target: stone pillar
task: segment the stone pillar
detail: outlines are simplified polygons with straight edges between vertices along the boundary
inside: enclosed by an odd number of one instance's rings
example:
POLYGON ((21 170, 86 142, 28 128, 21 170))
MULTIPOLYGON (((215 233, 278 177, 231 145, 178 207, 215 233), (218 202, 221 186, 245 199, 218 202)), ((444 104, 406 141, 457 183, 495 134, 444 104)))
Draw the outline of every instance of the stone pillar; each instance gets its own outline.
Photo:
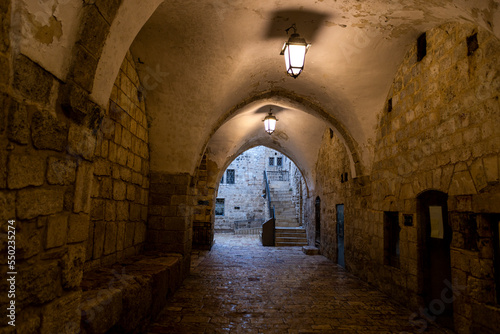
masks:
POLYGON ((191 185, 192 177, 187 174, 169 174, 158 172, 151 172, 150 195, 146 246, 146 250, 151 250, 169 253, 179 253, 183 255, 184 264, 183 276, 185 277, 189 273, 190 259, 190 255, 192 247, 192 233, 193 189, 191 185))

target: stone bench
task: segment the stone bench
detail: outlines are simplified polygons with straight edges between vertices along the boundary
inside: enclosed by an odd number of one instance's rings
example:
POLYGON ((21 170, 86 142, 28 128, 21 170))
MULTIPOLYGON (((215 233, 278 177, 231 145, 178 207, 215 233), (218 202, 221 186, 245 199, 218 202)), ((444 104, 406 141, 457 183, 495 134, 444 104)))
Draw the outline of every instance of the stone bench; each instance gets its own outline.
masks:
POLYGON ((132 258, 108 268, 101 268, 85 273, 82 282, 82 300, 80 308, 82 316, 81 321, 81 333, 89 334, 100 333, 125 333, 142 332, 151 319, 155 318, 166 304, 167 295, 173 293, 180 285, 182 281, 182 256, 177 254, 149 254, 132 258))

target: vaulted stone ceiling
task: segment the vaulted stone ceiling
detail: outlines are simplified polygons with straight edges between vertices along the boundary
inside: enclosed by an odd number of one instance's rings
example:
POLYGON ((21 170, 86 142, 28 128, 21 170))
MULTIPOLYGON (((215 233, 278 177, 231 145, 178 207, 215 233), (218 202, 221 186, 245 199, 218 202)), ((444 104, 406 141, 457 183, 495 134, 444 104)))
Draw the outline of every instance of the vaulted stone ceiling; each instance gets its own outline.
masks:
MULTIPOLYGON (((476 1, 412 0, 389 1, 321 0, 284 1, 240 0, 213 1, 205 0, 124 0, 112 25, 97 68, 92 95, 98 103, 105 105, 126 51, 130 48, 138 65, 151 122, 151 170, 175 173, 194 173, 205 150, 222 167, 243 148, 259 144, 275 147, 292 157, 303 170, 313 170, 322 134, 329 126, 342 138, 353 155, 360 163, 355 171, 369 170, 378 115, 383 108, 396 70, 406 52, 416 43, 416 39, 422 32, 449 21, 474 22, 500 37, 500 15, 497 1, 487 0, 476 1), (285 31, 294 22, 298 31, 312 46, 307 56, 304 72, 296 79, 287 76, 284 69, 284 59, 278 54, 287 36, 285 31), (263 132, 262 120, 269 106, 273 106, 280 121, 276 135, 269 136, 263 132)), ((34 1, 18 0, 16 13, 21 12, 21 30, 39 23, 61 23, 61 34, 50 41, 38 39, 28 34, 19 43, 20 50, 40 63, 61 79, 65 79, 72 46, 77 36, 82 2, 67 0, 50 0, 51 6, 38 4, 34 1), (53 10, 39 10, 44 6, 53 10)))
POLYGON ((152 118, 152 168, 174 172, 191 171, 196 167, 192 158, 203 151, 208 139, 230 112, 234 115, 213 139, 211 152, 218 162, 234 155, 248 142, 278 147, 287 154, 297 157, 299 165, 308 161, 305 170, 314 166, 322 134, 325 128, 334 126, 300 111, 300 103, 291 106, 278 97, 274 103, 272 97, 241 109, 242 114, 238 115, 238 104, 254 96, 270 91, 284 91, 288 95, 303 98, 322 109, 337 122, 352 138, 365 166, 369 166, 377 116, 384 105, 393 76, 404 55, 422 32, 450 20, 475 21, 488 29, 499 32, 497 5, 492 1, 267 1, 256 0, 234 1, 183 1, 163 2, 139 33, 132 46, 133 55, 143 63, 139 68, 144 76, 156 71, 159 80, 147 91, 148 109, 152 118), (295 22, 299 32, 312 46, 306 58, 305 70, 296 80, 285 75, 283 58, 278 53, 287 36, 284 30, 295 22), (269 136, 263 132, 262 121, 267 111, 261 109, 263 105, 274 106, 279 119, 277 135, 269 136))

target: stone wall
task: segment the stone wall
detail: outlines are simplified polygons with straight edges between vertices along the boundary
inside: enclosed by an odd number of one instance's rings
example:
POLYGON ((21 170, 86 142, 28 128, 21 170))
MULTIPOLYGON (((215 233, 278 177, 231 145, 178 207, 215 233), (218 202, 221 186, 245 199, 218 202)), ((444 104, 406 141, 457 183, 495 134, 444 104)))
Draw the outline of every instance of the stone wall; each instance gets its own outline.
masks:
POLYGON ((452 280, 458 286, 468 286, 454 301, 454 318, 456 330, 461 333, 478 332, 494 332, 498 325, 493 319, 499 319, 500 308, 496 307, 493 264, 492 224, 497 222, 492 213, 499 213, 499 193, 500 109, 499 101, 500 85, 500 43, 495 37, 480 28, 469 25, 448 24, 427 31, 427 55, 418 62, 416 43, 408 52, 399 68, 389 93, 386 107, 380 113, 371 175, 340 183, 340 175, 349 169, 343 144, 325 134, 317 168, 316 194, 308 201, 309 231, 314 231, 314 198, 321 197, 321 252, 336 262, 335 204, 345 203, 345 248, 346 268, 412 308, 427 307, 420 295, 422 290, 422 226, 418 226, 417 197, 428 190, 438 190, 448 195, 448 215, 453 231, 451 250, 452 280), (384 261, 384 211, 398 212, 400 224, 400 267, 389 266, 384 261), (413 226, 404 226, 403 214, 413 217, 413 226), (477 49, 473 36, 477 33, 477 49))
POLYGON ((215 230, 221 232, 234 231, 234 221, 262 221, 266 218, 265 213, 265 208, 267 201, 262 197, 264 188, 264 179, 263 175, 270 151, 276 152, 262 146, 259 146, 246 151, 236 158, 228 167, 224 173, 223 177, 223 181, 219 186, 217 194, 217 198, 225 199, 224 216, 215 216, 215 230), (235 170, 235 184, 227 184, 227 169, 235 170))
MULTIPOLYGON (((66 324, 79 324, 79 315, 76 311, 81 294, 79 286, 82 277, 90 210, 90 191, 89 186, 92 182, 94 143, 91 130, 87 127, 74 124, 54 105, 60 83, 49 73, 21 53, 11 56, 7 39, 10 14, 9 9, 10 0, 0 5, 0 78, 0 219, 2 223, 2 233, 6 233, 7 219, 14 219, 16 228, 16 308, 17 316, 15 329, 20 333, 43 332, 61 332, 66 324)), ((5 277, 6 257, 1 256, 2 276, 5 277)), ((7 294, 1 294, 0 304, 7 305, 7 294)), ((8 291, 6 281, 2 279, 0 291, 8 291)), ((0 252, 7 254, 6 243, 2 242, 0 252)), ((6 334, 14 328, 0 328, 6 334)))
POLYGON ((193 210, 195 197, 194 194, 193 177, 187 174, 177 174, 175 175, 152 171, 150 175, 150 188, 149 201, 148 222, 146 244, 146 250, 151 250, 163 252, 180 253, 183 257, 183 276, 185 277, 189 272, 190 258, 190 254, 192 247, 193 223, 193 210))
POLYGON ((91 205, 91 222, 89 228, 89 236, 86 250, 87 270, 103 265, 108 265, 127 257, 140 253, 146 237, 146 228, 149 180, 149 149, 148 128, 144 98, 140 91, 140 83, 133 59, 129 51, 123 62, 115 82, 110 99, 109 112, 102 120, 100 128, 97 132, 97 141, 95 153, 93 172, 93 184, 91 205))

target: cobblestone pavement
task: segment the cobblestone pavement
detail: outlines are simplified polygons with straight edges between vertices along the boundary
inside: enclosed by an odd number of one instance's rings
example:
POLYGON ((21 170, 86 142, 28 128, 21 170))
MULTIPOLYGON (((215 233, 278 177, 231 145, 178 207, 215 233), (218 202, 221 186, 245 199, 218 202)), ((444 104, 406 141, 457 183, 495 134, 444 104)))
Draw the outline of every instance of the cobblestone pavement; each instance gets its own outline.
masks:
MULTIPOLYGON (((406 333, 420 333, 421 326, 413 327, 408 320, 413 312, 398 305, 388 297, 352 275, 322 256, 306 256, 299 247, 262 247, 255 236, 216 235, 216 243, 210 252, 201 252, 194 255, 192 274, 184 282, 181 288, 170 298, 167 306, 150 327, 149 333, 406 333)), ((439 329, 430 326, 425 333, 445 333, 439 329)))

